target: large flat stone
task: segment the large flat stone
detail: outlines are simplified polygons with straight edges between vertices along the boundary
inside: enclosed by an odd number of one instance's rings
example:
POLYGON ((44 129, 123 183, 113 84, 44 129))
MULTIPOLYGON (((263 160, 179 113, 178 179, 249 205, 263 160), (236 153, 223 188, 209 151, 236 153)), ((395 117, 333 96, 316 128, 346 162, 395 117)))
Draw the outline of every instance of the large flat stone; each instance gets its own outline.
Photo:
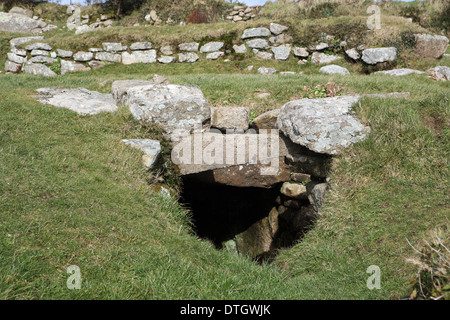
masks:
POLYGON ((378 63, 390 62, 395 60, 397 56, 397 49, 394 47, 387 47, 383 48, 371 48, 367 49, 362 52, 362 59, 365 63, 370 65, 374 65, 378 63))
POLYGON ((55 88, 42 88, 35 90, 39 95, 36 97, 39 102, 55 106, 55 107, 66 108, 82 115, 94 115, 103 112, 113 112, 117 111, 117 107, 111 94, 104 94, 82 88, 73 89, 55 88))

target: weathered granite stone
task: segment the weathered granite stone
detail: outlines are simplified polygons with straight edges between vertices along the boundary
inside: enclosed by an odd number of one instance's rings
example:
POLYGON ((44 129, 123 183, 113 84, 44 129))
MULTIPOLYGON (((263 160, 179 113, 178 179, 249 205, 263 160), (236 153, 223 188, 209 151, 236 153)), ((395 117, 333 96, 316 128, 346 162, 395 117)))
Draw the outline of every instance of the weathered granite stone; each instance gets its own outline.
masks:
POLYGON ((35 90, 39 95, 36 97, 39 102, 57 107, 66 108, 82 115, 94 115, 103 112, 113 112, 117 111, 117 107, 113 99, 111 94, 104 94, 94 91, 90 91, 83 88, 72 89, 58 88, 42 88, 35 90))
POLYGON ((119 53, 103 52, 99 52, 95 54, 95 59, 101 61, 105 61, 109 62, 118 63, 122 62, 122 58, 124 53, 126 53, 127 52, 122 53, 122 55, 119 53))
POLYGON ((395 69, 384 71, 379 71, 374 73, 377 74, 384 74, 394 76, 403 76, 413 74, 424 74, 424 72, 417 70, 410 69, 406 68, 402 68, 400 69, 395 69))
POLYGON ((36 50, 40 50, 51 51, 52 49, 52 48, 49 44, 45 43, 34 43, 29 45, 24 48, 28 51, 36 50))
POLYGON ((270 30, 264 27, 259 27, 261 28, 253 28, 245 29, 241 38, 242 39, 254 38, 263 37, 267 37, 271 35, 271 34, 270 30))
POLYGON ((355 60, 355 61, 360 59, 360 55, 358 51, 354 48, 350 49, 345 51, 345 52, 348 57, 353 60, 355 60))
POLYGON ((56 73, 46 66, 42 64, 32 64, 30 65, 25 65, 23 69, 25 73, 35 75, 49 77, 53 77, 57 75, 56 73))
POLYGON ((46 56, 44 57, 50 56, 50 52, 49 51, 34 49, 36 50, 32 50, 31 53, 30 53, 32 57, 37 56, 46 56))
POLYGON ((196 53, 192 52, 188 52, 186 53, 180 53, 178 56, 178 61, 181 63, 191 63, 196 62, 199 58, 199 57, 196 53))
POLYGON ((131 53, 126 52, 122 52, 122 62, 123 64, 144 63, 155 63, 156 61, 156 50, 145 50, 143 51, 134 51, 131 53))
POLYGON ((123 103, 126 101, 127 97, 127 90, 133 87, 143 86, 148 85, 152 85, 153 83, 152 81, 144 80, 117 80, 112 83, 112 87, 111 90, 112 96, 117 103, 123 103))
POLYGON ((312 181, 306 184, 306 188, 308 196, 308 198, 313 207, 314 211, 319 212, 323 205, 324 198, 326 193, 329 188, 329 186, 327 183, 323 183, 315 181, 312 181))
POLYGON ((42 33, 42 29, 47 25, 44 22, 35 20, 26 16, 18 14, 12 14, 0 12, 0 31, 10 32, 17 33, 33 33, 35 34, 42 33))
POLYGON ((70 72, 88 71, 92 70, 88 67, 87 67, 82 64, 70 61, 62 60, 61 61, 61 75, 63 75, 70 72))
POLYGON ((315 152, 332 155, 337 154, 352 144, 365 139, 370 129, 359 122, 352 114, 352 106, 360 100, 361 96, 339 96, 330 98, 314 99, 302 99, 289 102, 282 107, 278 119, 278 126, 281 131, 295 143, 302 145, 315 152))
POLYGON ((288 28, 289 27, 285 26, 275 23, 270 23, 270 30, 274 35, 278 35, 288 30, 288 28))
POLYGON ((274 58, 277 60, 286 60, 289 58, 291 50, 291 45, 283 45, 276 47, 272 47, 272 51, 274 54, 274 58))
POLYGON ((159 62, 165 64, 174 63, 176 60, 176 58, 172 56, 161 56, 157 59, 158 61, 159 62))
POLYGON ((94 56, 94 53, 90 52, 84 52, 80 51, 80 52, 75 53, 73 57, 74 60, 80 62, 85 62, 93 60, 94 56))
POLYGON ((161 152, 161 145, 158 140, 144 139, 123 139, 121 141, 128 145, 132 146, 132 147, 140 149, 144 154, 142 158, 144 166, 150 169, 154 166, 161 152))
POLYGON ((258 67, 258 73, 265 75, 271 75, 277 72, 277 70, 273 68, 260 67, 259 69, 258 67))
POLYGON ((43 56, 34 56, 27 62, 30 63, 44 63, 51 64, 56 61, 55 60, 54 58, 43 56))
POLYGON ((17 64, 22 64, 26 62, 28 58, 20 56, 13 53, 7 53, 7 56, 8 60, 17 64))
POLYGON ((220 52, 221 51, 217 52, 212 52, 206 55, 206 59, 211 60, 216 60, 220 57, 224 56, 224 52, 220 52))
POLYGON ((345 68, 337 65, 336 65, 328 65, 323 67, 318 71, 321 73, 332 75, 332 74, 347 75, 351 73, 345 68))
POLYGON ((310 46, 309 49, 311 51, 321 51, 326 49, 330 46, 326 43, 323 42, 319 44, 314 46, 310 46))
POLYGON ((450 67, 444 66, 438 66, 427 70, 427 72, 431 77, 432 78, 439 81, 449 81, 450 79, 450 67))
POLYGON ((339 59, 340 59, 340 57, 336 55, 329 55, 319 52, 314 52, 311 57, 311 62, 317 64, 327 64, 335 61, 339 59))
POLYGON ((121 101, 128 105, 133 116, 139 121, 158 124, 169 133, 179 129, 191 130, 202 127, 203 123, 210 119, 211 113, 209 104, 199 87, 195 86, 170 84, 166 85, 153 83, 148 85, 131 87, 126 90, 126 98, 121 101))
POLYGON ((298 47, 294 47, 293 54, 294 52, 294 56, 302 58, 307 58, 309 56, 309 52, 305 49, 307 48, 298 47))
POLYGON ((253 39, 246 42, 247 47, 254 49, 259 49, 266 50, 270 49, 270 46, 268 41, 264 39, 253 39))
POLYGON ((153 46, 151 42, 137 42, 130 45, 130 50, 134 51, 137 50, 147 50, 152 49, 152 45, 153 46))
POLYGON ((241 44, 243 45, 233 45, 233 50, 234 48, 235 53, 247 53, 247 48, 245 44, 241 44))
POLYGON ((169 45, 167 45, 162 47, 161 46, 160 50, 162 54, 166 56, 170 56, 174 53, 171 46, 169 45))
POLYGON ((259 51, 257 52, 256 53, 256 57, 263 60, 268 60, 273 59, 273 54, 269 52, 259 51))
POLYGON ((362 60, 367 64, 374 65, 378 63, 388 62, 393 61, 396 59, 397 53, 397 49, 394 47, 388 47, 384 48, 375 48, 365 49, 362 53, 362 60))
POLYGON ((213 127, 222 130, 247 130, 249 126, 250 111, 247 107, 232 106, 227 107, 217 107, 211 108, 211 127, 213 127))
POLYGON ((73 52, 71 51, 59 49, 57 49, 57 56, 61 58, 71 58, 73 56, 73 52))
POLYGON ((10 52, 13 54, 23 57, 26 57, 27 55, 27 51, 23 49, 19 49, 14 47, 12 47, 10 52))
POLYGON ((280 112, 280 109, 274 109, 276 110, 269 111, 260 115, 254 119, 251 123, 251 126, 257 130, 264 129, 277 129, 277 122, 278 116, 280 112))
POLYGON ((280 192, 287 197, 296 199, 303 200, 307 199, 307 191, 306 187, 302 184, 298 183, 285 182, 282 186, 280 192))
POLYGON ((292 42, 293 40, 294 39, 290 36, 285 34, 280 34, 280 35, 272 37, 269 38, 269 41, 272 45, 277 46, 283 44, 288 44, 292 42))
POLYGON ((446 51, 448 46, 449 40, 447 37, 438 35, 422 34, 415 34, 415 47, 414 49, 415 53, 424 58, 430 57, 436 59, 441 58, 446 51))
POLYGON ((190 42, 192 43, 185 43, 179 44, 178 48, 179 48, 180 51, 197 52, 199 47, 199 43, 195 42, 190 42))
POLYGON ((17 38, 10 40, 10 44, 11 48, 13 48, 29 42, 34 41, 39 41, 44 39, 44 37, 42 36, 35 36, 33 37, 25 37, 17 38))
POLYGON ((19 73, 20 72, 22 68, 22 64, 18 64, 10 61, 6 61, 5 64, 5 72, 19 73))
POLYGON ((203 53, 216 52, 220 50, 224 45, 224 43, 222 42, 208 42, 200 48, 200 52, 203 53))
POLYGON ((114 53, 119 52, 121 52, 127 50, 128 47, 127 46, 123 46, 121 43, 117 43, 107 42, 102 44, 104 52, 105 51, 114 53))

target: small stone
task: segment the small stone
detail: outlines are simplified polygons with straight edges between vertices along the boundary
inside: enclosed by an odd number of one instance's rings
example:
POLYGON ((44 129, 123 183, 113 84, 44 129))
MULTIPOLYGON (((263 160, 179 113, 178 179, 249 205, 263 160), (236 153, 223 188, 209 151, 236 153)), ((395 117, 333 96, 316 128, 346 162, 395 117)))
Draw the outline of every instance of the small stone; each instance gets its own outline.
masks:
POLYGON ((193 42, 191 43, 185 43, 179 44, 178 48, 179 48, 180 51, 195 52, 197 52, 199 47, 199 43, 193 42))
POLYGON ((18 64, 22 64, 26 62, 27 60, 27 58, 26 57, 22 57, 17 55, 13 53, 8 53, 7 56, 8 60, 14 63, 18 64))
POLYGON ((222 42, 211 42, 207 43, 200 48, 200 52, 204 53, 215 52, 220 50, 224 45, 224 43, 222 42))
POLYGON ((213 52, 211 53, 210 53, 206 55, 206 59, 211 60, 216 60, 220 57, 224 56, 224 52, 213 52))
POLYGON ((430 74, 431 78, 432 78, 438 81, 450 81, 450 67, 444 66, 438 66, 427 70, 427 73, 430 74))
POLYGON ((40 56, 34 56, 36 57, 32 57, 29 61, 29 63, 44 63, 51 64, 56 60, 50 57, 40 56))
POLYGON ((122 44, 120 43, 115 43, 107 42, 102 44, 103 48, 104 51, 116 53, 114 52, 121 52, 127 50, 128 47, 126 46, 122 46, 122 44))
POLYGON ((145 51, 135 51, 131 53, 125 52, 122 53, 122 63, 126 65, 137 63, 155 63, 157 55, 156 50, 147 50, 145 51))
POLYGON ((271 75, 277 72, 277 70, 273 68, 260 67, 259 69, 258 67, 258 73, 265 75, 271 75))
POLYGON ((277 122, 278 116, 280 112, 280 109, 274 109, 276 110, 269 111, 260 115, 257 117, 251 122, 251 126, 257 130, 266 129, 277 129, 277 122))
POLYGON ((190 52, 186 52, 188 53, 182 53, 178 55, 178 61, 181 63, 191 63, 196 62, 199 58, 199 57, 196 53, 190 52))
POLYGON ((319 64, 325 64, 330 63, 334 61, 339 59, 340 57, 336 55, 329 55, 322 53, 318 52, 314 52, 312 55, 311 60, 312 63, 319 64))
POLYGON ((287 30, 289 29, 287 28, 289 27, 285 26, 275 23, 270 23, 270 30, 274 35, 278 35, 282 33, 287 30))
POLYGON ((34 44, 27 45, 25 49, 28 51, 36 50, 40 50, 51 51, 52 49, 52 48, 49 44, 45 43, 34 43, 34 44))
POLYGON ((242 39, 254 38, 261 37, 267 37, 271 35, 271 33, 269 29, 262 27, 258 28, 253 28, 245 29, 241 38, 242 39))
POLYGON ((307 199, 307 188, 303 184, 286 182, 282 185, 280 192, 284 195, 291 198, 298 199, 307 199))
POLYGON ((397 53, 397 49, 394 47, 388 47, 386 48, 375 48, 365 49, 362 53, 362 60, 367 64, 374 65, 378 63, 393 61, 396 59, 397 53))
POLYGON ((49 56, 50 53, 48 51, 42 50, 38 50, 36 49, 31 51, 31 56, 49 56))
POLYGON ((303 173, 292 173, 291 176, 291 180, 299 183, 306 182, 312 181, 311 180, 311 175, 303 173))
POLYGON ((10 61, 6 61, 5 64, 5 72, 19 73, 22 68, 22 65, 20 64, 15 63, 10 61))
POLYGON ((30 65, 26 65, 24 68, 24 72, 28 74, 43 76, 48 77, 53 77, 58 75, 46 66, 42 64, 32 64, 30 65))
POLYGON ((270 46, 268 41, 264 39, 253 39, 248 41, 247 40, 246 45, 250 48, 255 49, 259 49, 266 50, 270 49, 270 46))
POLYGON ((160 50, 162 54, 166 56, 170 56, 174 54, 173 53, 172 49, 170 45, 162 46, 160 50))
POLYGON ((343 75, 347 75, 351 73, 345 68, 337 65, 328 65, 323 67, 318 71, 321 73, 327 74, 330 75, 336 74, 343 75))
POLYGON ((276 47, 272 47, 272 51, 274 54, 274 58, 277 60, 286 60, 289 58, 291 50, 291 45, 283 45, 276 47))
POLYGON ((243 45, 233 45, 233 50, 234 48, 235 53, 247 53, 247 48, 245 44, 241 44, 243 45))
POLYGON ((298 47, 294 47, 293 54, 294 52, 294 56, 302 58, 307 58, 309 56, 309 52, 305 49, 307 48, 298 47))
POLYGON ((89 62, 88 63, 89 67, 93 69, 96 69, 102 67, 106 65, 106 63, 101 61, 91 61, 89 62))
POLYGON ((327 183, 322 183, 314 181, 310 181, 312 182, 307 183, 306 187, 307 193, 308 198, 314 209, 317 213, 322 208, 325 195, 329 187, 327 183))
POLYGON ((360 56, 359 52, 354 48, 350 49, 345 51, 345 52, 347 56, 351 59, 357 61, 355 60, 359 60, 360 56))
POLYGON ((72 51, 68 51, 59 49, 58 48, 56 52, 58 57, 63 58, 71 58, 73 56, 73 52, 72 51))
POLYGON ((221 130, 247 130, 249 126, 250 109, 244 107, 216 107, 211 109, 211 126, 221 130))
POLYGON ((268 52, 258 51, 256 54, 257 58, 264 60, 268 60, 273 59, 273 54, 268 52))
POLYGON ((174 63, 176 60, 176 58, 172 56, 162 56, 157 59, 158 61, 159 62, 165 64, 174 63))
POLYGON ((130 45, 130 50, 134 51, 135 50, 148 50, 152 48, 152 43, 150 42, 137 42, 130 45))
POLYGON ((144 152, 143 159, 143 163, 145 167, 150 169, 154 166, 160 155, 161 151, 161 145, 158 140, 144 139, 123 139, 122 142, 135 148, 139 149, 144 152))

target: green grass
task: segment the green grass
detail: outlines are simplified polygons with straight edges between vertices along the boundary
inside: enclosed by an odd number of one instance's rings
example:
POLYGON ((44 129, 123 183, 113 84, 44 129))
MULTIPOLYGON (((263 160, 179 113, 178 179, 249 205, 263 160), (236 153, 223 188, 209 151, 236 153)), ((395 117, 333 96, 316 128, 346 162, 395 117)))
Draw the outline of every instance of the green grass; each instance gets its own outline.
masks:
POLYGON ((405 239, 415 243, 430 229, 445 222, 448 211, 448 126, 449 84, 432 81, 421 75, 399 78, 357 75, 338 77, 313 74, 312 70, 301 76, 263 76, 233 68, 222 62, 210 62, 205 64, 160 66, 156 65, 112 65, 86 73, 77 73, 50 79, 21 75, 0 76, 0 297, 4 299, 378 299, 400 298, 409 295, 416 268, 404 261, 414 253, 405 239), (199 85, 212 105, 248 105, 261 112, 270 108, 276 108, 302 93, 303 86, 325 83, 331 78, 348 93, 411 91, 411 100, 364 99, 357 111, 360 118, 371 126, 372 131, 367 140, 351 148, 342 156, 335 158, 331 180, 332 190, 317 226, 295 247, 282 251, 273 264, 259 266, 245 258, 214 249, 212 245, 193 236, 189 226, 189 214, 173 199, 165 199, 153 192, 150 174, 142 169, 139 151, 124 146, 119 140, 125 138, 154 138, 156 133, 145 133, 124 107, 116 113, 82 117, 68 110, 41 105, 30 96, 36 88, 48 86, 79 87, 108 92, 113 79, 150 79, 154 73, 167 75, 171 82, 199 85), (66 267, 74 264, 80 266, 83 281, 81 290, 71 291, 66 288, 66 267), (381 266, 383 289, 370 291, 366 286, 366 268, 373 264, 381 266), (272 94, 268 100, 255 99, 255 94, 262 91, 272 94))

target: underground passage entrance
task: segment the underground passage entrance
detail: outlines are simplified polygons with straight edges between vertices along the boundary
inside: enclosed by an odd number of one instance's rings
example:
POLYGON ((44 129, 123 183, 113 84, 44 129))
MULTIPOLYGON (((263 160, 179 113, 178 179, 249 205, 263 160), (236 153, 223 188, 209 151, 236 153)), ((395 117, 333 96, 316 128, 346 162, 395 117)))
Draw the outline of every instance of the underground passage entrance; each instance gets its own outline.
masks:
POLYGON ((237 187, 208 182, 200 181, 193 176, 183 177, 183 190, 181 194, 180 202, 192 212, 193 227, 198 237, 211 241, 217 249, 226 249, 247 256, 259 262, 266 261, 270 262, 276 255, 278 249, 290 247, 300 240, 306 231, 314 221, 316 217, 316 213, 306 197, 295 199, 287 197, 280 192, 281 183, 269 188, 247 187, 237 187))

